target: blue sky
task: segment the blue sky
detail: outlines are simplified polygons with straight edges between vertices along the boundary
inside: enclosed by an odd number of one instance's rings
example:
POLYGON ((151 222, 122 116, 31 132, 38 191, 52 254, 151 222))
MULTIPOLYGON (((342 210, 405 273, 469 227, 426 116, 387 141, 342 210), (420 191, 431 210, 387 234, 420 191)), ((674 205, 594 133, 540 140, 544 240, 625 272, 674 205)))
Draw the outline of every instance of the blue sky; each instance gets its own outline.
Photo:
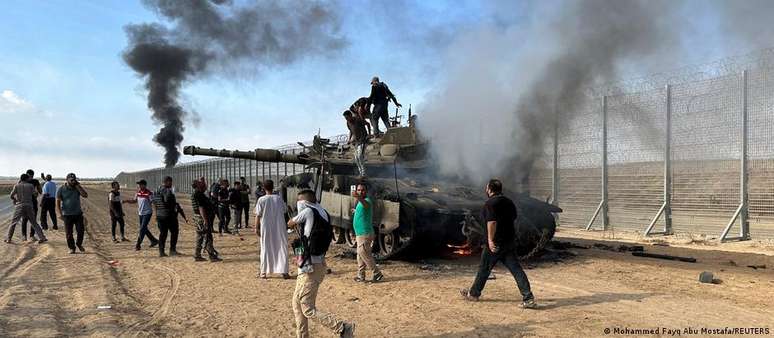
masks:
MULTIPOLYGON (((3 125, 0 135, 0 175, 16 175, 28 168, 60 175, 73 171, 83 176, 112 176, 123 170, 132 171, 161 165, 163 151, 151 141, 158 128, 151 121, 141 80, 122 61, 121 54, 127 43, 123 27, 129 23, 161 22, 160 18, 136 1, 30 1, 4 0, 0 15, 0 121, 3 125)), ((188 124, 183 145, 193 144, 211 147, 247 149, 276 146, 310 138, 319 128, 324 136, 345 133, 340 113, 358 97, 368 95, 370 76, 379 75, 405 105, 412 104, 420 115, 423 103, 443 79, 445 60, 453 56, 446 48, 453 43, 457 35, 485 26, 496 27, 518 25, 531 7, 516 1, 500 1, 480 3, 473 1, 346 1, 343 7, 341 32, 349 42, 348 47, 333 57, 308 56, 294 64, 235 79, 220 77, 198 79, 184 87, 182 101, 187 109, 197 112, 202 119, 198 126, 188 124)), ((673 67, 696 62, 704 62, 729 54, 720 46, 725 42, 711 27, 712 15, 699 11, 703 18, 696 19, 698 32, 684 32, 697 47, 673 67)), ((182 156, 182 162, 191 161, 192 157, 182 156)))
MULTIPOLYGON (((163 151, 150 141, 157 130, 150 117, 141 80, 123 62, 120 56, 127 43, 123 27, 128 23, 160 22, 160 18, 136 1, 4 1, 0 19, 0 109, 5 131, 0 135, 0 175, 15 175, 29 167, 61 175, 73 170, 84 176, 111 176, 122 170, 136 170, 161 165, 163 151)), ((309 138, 320 128, 325 135, 345 133, 340 114, 358 97, 368 95, 370 77, 378 74, 393 90, 402 102, 416 104, 422 100, 438 71, 436 62, 439 42, 411 31, 416 28, 447 30, 475 19, 476 6, 462 3, 448 9, 431 2, 394 4, 399 10, 416 14, 405 17, 398 12, 385 14, 374 20, 354 20, 372 15, 365 3, 354 2, 342 22, 342 32, 350 46, 334 57, 308 56, 295 64, 236 79, 213 77, 197 80, 184 87, 182 100, 186 108, 197 112, 201 119, 199 126, 187 125, 184 144, 247 149, 281 145, 309 138)), ((190 161, 191 157, 183 156, 181 161, 190 161)))

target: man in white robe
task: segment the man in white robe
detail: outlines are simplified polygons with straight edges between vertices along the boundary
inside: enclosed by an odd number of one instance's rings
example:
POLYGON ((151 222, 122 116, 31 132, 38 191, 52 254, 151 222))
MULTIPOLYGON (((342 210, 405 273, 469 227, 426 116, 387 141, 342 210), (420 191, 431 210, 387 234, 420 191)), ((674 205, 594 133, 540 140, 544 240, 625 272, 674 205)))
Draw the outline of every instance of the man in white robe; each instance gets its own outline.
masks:
POLYGON ((288 250, 286 224, 285 217, 286 209, 286 205, 281 196, 273 194, 274 184, 272 180, 265 180, 263 183, 263 188, 266 194, 258 199, 255 209, 255 230, 256 234, 260 234, 260 268, 259 277, 265 279, 270 274, 281 274, 286 279, 290 278, 288 271, 288 250))

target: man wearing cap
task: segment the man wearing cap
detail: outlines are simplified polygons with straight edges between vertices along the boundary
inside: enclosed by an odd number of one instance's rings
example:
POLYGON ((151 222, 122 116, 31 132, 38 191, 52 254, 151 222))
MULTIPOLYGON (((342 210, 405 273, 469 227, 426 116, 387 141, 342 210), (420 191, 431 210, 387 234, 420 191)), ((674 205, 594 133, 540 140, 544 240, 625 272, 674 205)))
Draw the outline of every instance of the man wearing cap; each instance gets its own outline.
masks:
POLYGON ((71 254, 75 254, 76 246, 82 252, 86 252, 82 245, 84 236, 84 224, 83 213, 81 207, 80 197, 87 198, 88 194, 78 181, 75 173, 69 173, 66 177, 66 183, 58 189, 56 196, 56 205, 59 212, 63 219, 65 226, 67 244, 71 254), (73 228, 78 236, 74 241, 73 237, 73 228))
MULTIPOLYGON (((34 215, 33 205, 33 201, 35 197, 34 193, 35 189, 33 185, 29 183, 27 174, 22 174, 18 183, 13 188, 10 195, 15 207, 11 225, 9 226, 5 242, 10 244, 16 225, 25 217, 31 222, 31 227, 39 238, 38 243, 45 243, 47 240, 34 215)), ((26 241, 26 233, 22 230, 22 236, 26 241)))
POLYGON ((381 134, 378 123, 380 119, 383 121, 386 130, 389 126, 388 106, 389 100, 393 101, 398 108, 402 106, 397 100, 386 84, 380 81, 378 77, 374 76, 371 81, 371 92, 367 102, 373 106, 373 110, 371 116, 371 122, 374 135, 378 136, 381 134))
POLYGON ((133 199, 125 200, 122 203, 137 204, 138 206, 138 210, 140 229, 138 239, 135 246, 135 250, 141 250, 141 245, 145 236, 147 236, 151 242, 150 247, 154 247, 158 244, 158 240, 153 235, 148 228, 148 225, 151 219, 153 211, 152 208, 152 192, 147 189, 147 180, 142 179, 136 182, 138 186, 138 190, 133 199))

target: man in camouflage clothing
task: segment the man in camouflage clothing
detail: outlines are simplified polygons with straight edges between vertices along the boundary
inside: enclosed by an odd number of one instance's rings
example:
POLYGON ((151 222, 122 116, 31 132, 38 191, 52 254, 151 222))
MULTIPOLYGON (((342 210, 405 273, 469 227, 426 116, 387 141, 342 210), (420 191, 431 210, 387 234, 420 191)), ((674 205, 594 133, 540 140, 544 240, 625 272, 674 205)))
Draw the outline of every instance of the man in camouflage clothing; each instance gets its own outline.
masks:
POLYGON ((191 201, 193 209, 193 218, 196 229, 196 247, 194 257, 195 261, 205 261, 201 254, 203 248, 208 254, 211 262, 217 262, 222 260, 218 256, 218 252, 214 249, 212 232, 215 213, 215 209, 211 200, 207 197, 205 193, 207 186, 203 177, 198 180, 194 180, 192 184, 194 191, 191 197, 191 201))

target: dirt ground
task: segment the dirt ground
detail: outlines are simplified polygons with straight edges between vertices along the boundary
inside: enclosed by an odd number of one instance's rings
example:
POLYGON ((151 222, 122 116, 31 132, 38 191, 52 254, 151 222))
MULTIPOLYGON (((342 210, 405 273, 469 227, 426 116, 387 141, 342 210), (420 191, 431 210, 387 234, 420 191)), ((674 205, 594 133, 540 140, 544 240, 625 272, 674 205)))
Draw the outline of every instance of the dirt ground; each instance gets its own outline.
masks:
MULTIPOLYGON (((578 256, 559 262, 539 263, 527 271, 540 308, 536 310, 520 310, 517 286, 501 265, 495 269, 496 280, 490 280, 479 303, 460 301, 457 289, 470 286, 477 267, 477 257, 451 259, 431 258, 415 262, 392 261, 381 264, 387 279, 379 284, 357 284, 352 280, 357 266, 353 259, 334 257, 344 249, 337 246, 327 257, 334 274, 327 276, 320 290, 317 307, 357 323, 356 337, 490 337, 555 336, 575 337, 606 336, 605 329, 658 329, 661 336, 670 335, 663 329, 765 327, 774 335, 774 249, 758 242, 735 252, 718 251, 726 247, 674 242, 668 246, 645 244, 645 251, 695 257, 697 264, 635 257, 627 252, 576 248, 570 250, 578 256), (721 284, 701 284, 697 280, 701 271, 713 271, 721 284), (766 266, 755 270, 747 265, 766 266)), ((183 256, 160 258, 156 249, 133 250, 134 243, 111 243, 105 187, 90 187, 90 197, 84 201, 87 220, 86 254, 68 255, 63 230, 49 231, 49 244, 21 243, 17 233, 14 244, 0 246, 0 337, 97 336, 101 337, 210 336, 291 337, 295 333, 290 298, 296 281, 277 278, 257 280, 258 238, 248 231, 239 236, 215 236, 215 244, 225 261, 218 263, 192 261, 194 232, 192 225, 183 223, 178 248, 183 256)), ((587 246, 600 242, 612 246, 637 239, 615 239, 563 229, 557 235, 561 240, 587 246)), ((9 198, 0 198, 0 231, 5 234, 13 210, 9 198)), ((136 239, 138 225, 135 206, 126 205, 128 238, 136 239)), ((318 325, 311 324, 312 336, 332 336, 318 325)), ((190 212, 188 201, 183 200, 186 211, 190 212)))

